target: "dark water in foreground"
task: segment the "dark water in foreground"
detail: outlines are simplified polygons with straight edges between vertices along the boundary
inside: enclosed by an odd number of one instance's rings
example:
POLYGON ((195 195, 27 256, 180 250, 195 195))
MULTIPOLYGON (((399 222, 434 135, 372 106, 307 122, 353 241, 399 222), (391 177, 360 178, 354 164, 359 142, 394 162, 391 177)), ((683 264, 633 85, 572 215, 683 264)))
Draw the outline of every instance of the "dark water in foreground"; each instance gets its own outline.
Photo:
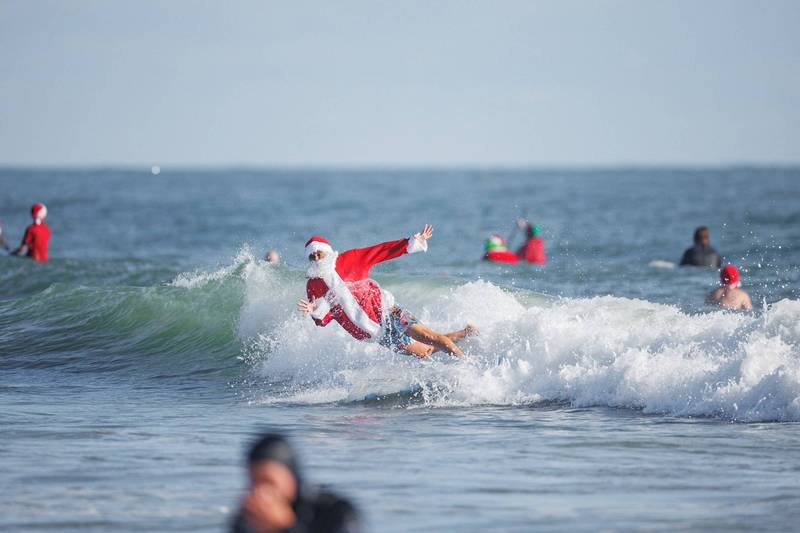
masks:
POLYGON ((0 258, 0 530, 221 531, 229 519, 244 483, 241 459, 245 444, 260 427, 292 433, 313 481, 329 483, 358 502, 372 531, 792 530, 800 517, 800 301, 800 170, 786 169, 407 172, 166 171, 158 176, 132 171, 0 171, 0 212, 7 237, 19 240, 32 202, 47 202, 53 236, 50 264, 0 258), (292 311, 303 291, 302 244, 311 232, 328 236, 339 250, 410 234, 427 221, 436 227, 430 251, 376 268, 375 277, 422 320, 442 330, 476 322, 483 334, 467 343, 468 361, 416 361, 350 339, 334 328, 315 328, 292 311), (715 271, 673 267, 699 224, 711 227, 713 245, 740 268, 757 309, 751 313, 724 313, 703 307, 703 295, 715 285, 715 271), (489 231, 507 232, 520 212, 542 224, 551 262, 545 267, 487 265, 480 262, 481 241, 489 231), (364 401, 367 392, 392 393, 411 384, 422 385, 422 394, 364 401), (280 249, 287 264, 275 268, 257 260, 268 246, 280 249))

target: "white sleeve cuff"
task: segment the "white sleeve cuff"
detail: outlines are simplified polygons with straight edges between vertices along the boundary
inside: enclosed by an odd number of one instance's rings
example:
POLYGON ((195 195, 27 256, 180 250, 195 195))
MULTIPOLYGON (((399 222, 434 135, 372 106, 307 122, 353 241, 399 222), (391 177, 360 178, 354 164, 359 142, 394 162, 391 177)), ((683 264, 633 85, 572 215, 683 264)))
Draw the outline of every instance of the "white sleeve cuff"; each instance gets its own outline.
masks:
POLYGON ((329 302, 324 298, 320 298, 315 301, 316 306, 314 310, 310 313, 312 317, 318 320, 322 320, 328 313, 331 309, 329 302))
POLYGON ((418 239, 415 237, 419 234, 415 234, 414 236, 410 237, 407 247, 407 253, 411 254, 419 252, 427 252, 428 247, 427 244, 427 240, 418 239))

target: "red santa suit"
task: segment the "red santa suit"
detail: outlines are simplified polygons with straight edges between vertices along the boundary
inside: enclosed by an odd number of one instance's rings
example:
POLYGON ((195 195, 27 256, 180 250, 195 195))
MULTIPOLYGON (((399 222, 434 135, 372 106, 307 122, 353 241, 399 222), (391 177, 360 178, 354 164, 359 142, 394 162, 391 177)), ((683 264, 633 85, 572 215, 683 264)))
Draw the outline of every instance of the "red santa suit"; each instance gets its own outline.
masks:
POLYGON ((24 234, 21 246, 26 246, 27 250, 26 255, 35 261, 44 262, 48 262, 48 245, 51 234, 49 227, 44 221, 47 216, 47 209, 45 205, 40 203, 35 203, 30 210, 35 222, 27 227, 24 234))
POLYGON ((484 255, 484 259, 492 262, 507 263, 518 263, 521 259, 514 252, 507 250, 490 250, 484 255))
POLYGON ((533 237, 527 240, 525 244, 521 247, 517 253, 517 255, 529 263, 536 264, 546 264, 547 260, 544 246, 544 242, 541 238, 533 237))
POLYGON ((369 278, 369 271, 375 264, 399 257, 407 253, 427 251, 427 241, 420 239, 408 238, 387 242, 364 248, 349 250, 340 254, 334 252, 329 242, 322 237, 314 236, 306 243, 306 255, 319 251, 325 252, 327 256, 318 262, 329 263, 330 268, 318 268, 319 264, 311 266, 307 283, 307 295, 316 305, 311 315, 318 326, 325 326, 333 319, 355 338, 361 340, 380 340, 388 312, 394 304, 394 297, 369 278))

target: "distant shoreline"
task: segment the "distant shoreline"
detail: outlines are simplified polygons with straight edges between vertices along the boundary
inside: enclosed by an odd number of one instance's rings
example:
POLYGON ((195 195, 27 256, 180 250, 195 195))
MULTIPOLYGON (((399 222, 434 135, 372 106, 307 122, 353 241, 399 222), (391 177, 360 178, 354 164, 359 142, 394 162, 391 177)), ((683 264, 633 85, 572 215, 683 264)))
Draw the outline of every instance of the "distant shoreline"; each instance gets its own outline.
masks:
POLYGON ((503 172, 508 174, 531 172, 581 173, 630 172, 661 172, 734 171, 747 170, 770 171, 800 171, 800 163, 751 163, 711 164, 626 164, 546 165, 474 164, 444 165, 430 164, 386 165, 358 164, 346 165, 342 164, 318 165, 268 165, 228 164, 210 165, 174 164, 155 162, 151 165, 143 164, 99 164, 77 165, 68 164, 60 165, 55 164, 35 165, 0 164, 0 173, 19 172, 106 172, 111 171, 150 174, 152 166, 159 166, 160 173, 181 172, 201 172, 205 173, 226 172, 278 172, 291 173, 320 172, 343 173, 400 172, 404 173, 437 172, 447 173, 462 172, 474 173, 483 172, 503 172))

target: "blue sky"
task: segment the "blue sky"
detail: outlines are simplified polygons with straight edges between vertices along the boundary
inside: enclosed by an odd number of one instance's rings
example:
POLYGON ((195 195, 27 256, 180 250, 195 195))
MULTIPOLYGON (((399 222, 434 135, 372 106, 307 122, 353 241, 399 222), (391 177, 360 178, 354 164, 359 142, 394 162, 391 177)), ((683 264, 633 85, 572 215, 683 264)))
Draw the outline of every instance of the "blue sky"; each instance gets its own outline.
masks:
POLYGON ((509 165, 794 164, 800 163, 800 2, 678 1, 464 1, 308 2, 60 1, 2 0, 0 8, 0 165, 341 165, 509 165))

